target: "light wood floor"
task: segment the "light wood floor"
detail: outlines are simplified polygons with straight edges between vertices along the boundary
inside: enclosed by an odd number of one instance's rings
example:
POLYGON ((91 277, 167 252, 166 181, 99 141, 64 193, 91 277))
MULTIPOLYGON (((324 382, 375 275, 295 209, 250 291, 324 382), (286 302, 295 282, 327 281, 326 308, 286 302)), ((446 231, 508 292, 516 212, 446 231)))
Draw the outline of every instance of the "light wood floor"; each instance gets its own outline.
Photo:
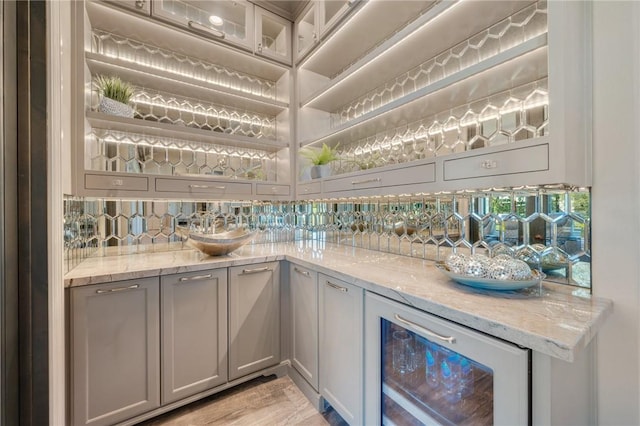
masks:
POLYGON ((277 378, 273 377, 262 377, 178 409, 148 421, 139 424, 138 426, 192 426, 215 425, 234 425, 238 426, 251 425, 294 425, 317 426, 325 425, 342 426, 347 424, 331 409, 325 415, 318 413, 289 377, 277 378))

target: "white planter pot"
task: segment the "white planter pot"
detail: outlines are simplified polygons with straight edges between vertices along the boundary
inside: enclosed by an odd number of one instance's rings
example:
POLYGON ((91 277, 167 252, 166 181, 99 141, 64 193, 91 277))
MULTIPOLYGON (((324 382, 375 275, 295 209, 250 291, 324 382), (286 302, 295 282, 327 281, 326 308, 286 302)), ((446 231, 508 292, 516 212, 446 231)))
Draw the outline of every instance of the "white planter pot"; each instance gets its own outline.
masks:
POLYGON ((130 106, 106 97, 102 97, 99 105, 98 110, 103 113, 118 116, 130 118, 134 118, 134 110, 130 106))
POLYGON ((327 177, 331 175, 331 168, 329 164, 325 164, 323 165, 315 165, 311 166, 310 173, 310 175, 312 179, 321 178, 327 177))

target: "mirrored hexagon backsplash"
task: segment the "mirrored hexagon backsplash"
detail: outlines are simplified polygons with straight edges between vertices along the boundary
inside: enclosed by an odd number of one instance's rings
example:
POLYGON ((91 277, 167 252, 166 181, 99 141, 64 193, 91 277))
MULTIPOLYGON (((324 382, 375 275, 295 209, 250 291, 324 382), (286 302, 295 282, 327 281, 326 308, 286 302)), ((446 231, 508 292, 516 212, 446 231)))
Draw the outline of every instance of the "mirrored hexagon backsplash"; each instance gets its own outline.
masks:
POLYGON ((190 249, 177 231, 177 226, 185 226, 214 233, 241 226, 258 232, 253 244, 311 239, 437 261, 443 260, 452 252, 496 254, 505 253, 518 257, 543 270, 550 280, 587 288, 591 287, 590 194, 586 189, 556 187, 546 188, 507 189, 465 192, 296 202, 197 201, 141 201, 100 199, 66 198, 64 228, 66 272, 88 257, 140 252, 190 249))

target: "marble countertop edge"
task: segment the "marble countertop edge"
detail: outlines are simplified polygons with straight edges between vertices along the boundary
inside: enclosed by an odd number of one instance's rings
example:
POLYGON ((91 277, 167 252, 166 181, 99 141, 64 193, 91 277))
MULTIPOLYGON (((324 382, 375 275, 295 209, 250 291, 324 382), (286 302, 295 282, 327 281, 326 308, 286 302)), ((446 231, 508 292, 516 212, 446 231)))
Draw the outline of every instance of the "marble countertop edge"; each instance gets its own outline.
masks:
POLYGON ((575 295, 576 287, 546 282, 533 295, 520 292, 507 293, 479 291, 454 283, 436 269, 433 261, 352 247, 314 242, 249 244, 224 257, 207 257, 194 250, 182 250, 89 258, 65 275, 65 287, 101 284, 134 279, 283 260, 310 268, 388 298, 481 332, 571 363, 580 351, 586 347, 613 311, 613 304, 610 300, 587 296, 575 295))

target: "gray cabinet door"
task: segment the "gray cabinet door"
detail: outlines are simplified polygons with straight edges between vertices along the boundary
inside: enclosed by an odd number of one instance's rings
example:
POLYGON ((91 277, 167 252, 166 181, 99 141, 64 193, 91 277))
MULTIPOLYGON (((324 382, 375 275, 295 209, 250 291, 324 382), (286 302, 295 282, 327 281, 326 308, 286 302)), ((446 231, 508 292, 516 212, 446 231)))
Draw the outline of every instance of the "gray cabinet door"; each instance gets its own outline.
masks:
POLYGON ((166 404, 225 383, 227 378, 227 269, 196 272, 161 277, 162 369, 162 403, 166 404))
POLYGON ((251 373, 276 364, 280 361, 280 305, 279 262, 270 262, 259 264, 229 268, 229 380, 233 380, 251 373))
POLYGON ((363 289, 319 273, 319 303, 320 321, 319 325, 320 337, 319 341, 320 351, 320 372, 319 376, 320 394, 349 424, 362 424, 363 388, 363 289))
POLYGON ((290 282, 292 323, 292 365, 311 385, 317 392, 318 388, 318 273, 308 269, 291 263, 290 268, 290 282))
POLYGON ((72 288, 70 297, 72 390, 71 395, 73 425, 110 425, 156 408, 160 405, 159 354, 159 296, 158 277, 105 284, 72 288))

